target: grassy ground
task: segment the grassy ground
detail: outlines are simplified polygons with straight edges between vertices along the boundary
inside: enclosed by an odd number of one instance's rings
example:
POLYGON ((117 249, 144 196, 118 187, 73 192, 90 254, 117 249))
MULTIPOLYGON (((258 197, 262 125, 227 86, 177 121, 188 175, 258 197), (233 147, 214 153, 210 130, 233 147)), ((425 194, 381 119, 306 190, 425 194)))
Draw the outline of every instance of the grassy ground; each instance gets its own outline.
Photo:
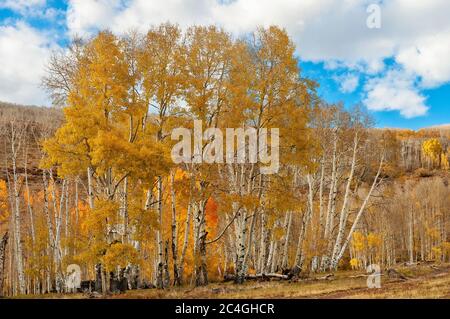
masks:
MULTIPOLYGON (((153 289, 128 291, 124 294, 108 296, 108 298, 149 298, 153 299, 162 298, 175 298, 179 299, 200 298, 242 298, 246 299, 273 298, 445 298, 450 299, 450 264, 443 264, 439 265, 421 265, 396 268, 396 270, 408 279, 405 280, 390 278, 384 273, 380 289, 367 289, 367 278, 359 276, 362 272, 347 271, 335 273, 333 280, 311 279, 298 282, 277 281, 261 282, 249 281, 242 285, 236 285, 232 283, 214 283, 204 287, 193 288, 189 287, 173 288, 162 290, 153 289)), ((45 298, 87 298, 88 296, 81 294, 73 295, 53 295, 39 296, 45 298)))

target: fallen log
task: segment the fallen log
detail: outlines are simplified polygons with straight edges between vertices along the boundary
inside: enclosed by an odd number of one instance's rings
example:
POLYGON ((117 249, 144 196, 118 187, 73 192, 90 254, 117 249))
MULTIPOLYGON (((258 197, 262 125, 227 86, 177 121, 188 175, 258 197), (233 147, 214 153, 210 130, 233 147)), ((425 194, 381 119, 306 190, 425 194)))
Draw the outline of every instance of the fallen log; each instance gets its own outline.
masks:
POLYGON ((270 278, 268 279, 272 278, 284 280, 290 279, 288 275, 279 274, 275 273, 270 273, 272 274, 264 274, 248 275, 248 278, 251 279, 270 278))
POLYGON ((389 268, 391 269, 388 269, 387 274, 390 279, 396 279, 407 280, 407 278, 405 276, 394 269, 393 268, 389 268))
MULTIPOLYGON (((354 275, 347 277, 350 278, 362 278, 366 277, 373 276, 373 274, 357 274, 359 275, 354 275)), ((384 274, 377 274, 377 276, 384 276, 384 274)))
POLYGON ((350 278, 362 278, 370 276, 366 274, 357 274, 359 275, 354 275, 347 277, 350 278))
MULTIPOLYGON (((273 279, 284 280, 288 280, 290 276, 281 274, 274 273, 270 273, 268 274, 250 274, 245 276, 245 280, 256 280, 267 281, 273 279)), ((234 281, 236 277, 235 276, 234 274, 225 274, 224 277, 224 282, 234 281)))
POLYGON ((440 268, 433 265, 430 265, 429 267, 435 270, 440 270, 440 268))
POLYGON ((320 280, 334 280, 335 278, 334 274, 328 274, 322 277, 318 277, 315 279, 320 280))

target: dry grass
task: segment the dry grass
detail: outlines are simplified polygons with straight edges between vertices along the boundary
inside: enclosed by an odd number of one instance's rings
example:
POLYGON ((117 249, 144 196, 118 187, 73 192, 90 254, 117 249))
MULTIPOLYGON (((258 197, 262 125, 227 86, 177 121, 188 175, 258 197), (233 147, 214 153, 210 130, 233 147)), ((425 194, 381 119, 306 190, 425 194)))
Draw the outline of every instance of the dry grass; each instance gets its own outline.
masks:
MULTIPOLYGON (((357 278, 351 277, 363 273, 354 271, 336 272, 334 280, 315 280, 296 282, 277 281, 263 282, 247 282, 242 285, 236 285, 232 283, 214 283, 204 287, 193 288, 189 287, 171 288, 164 290, 151 289, 147 290, 137 290, 129 291, 124 294, 110 296, 107 298, 122 299, 188 299, 207 298, 221 299, 225 298, 260 299, 283 298, 364 298, 450 298, 450 264, 443 265, 424 265, 396 268, 398 272, 406 276, 407 280, 390 279, 386 276, 382 276, 382 287, 378 289, 368 289, 365 276, 357 278)), ((87 298, 84 294, 66 295, 49 294, 37 298, 87 298)))
POLYGON ((359 273, 353 272, 339 272, 335 274, 335 280, 304 281, 294 283, 274 281, 270 282, 248 282, 243 285, 239 286, 230 283, 212 284, 206 287, 192 288, 172 288, 164 291, 152 290, 144 290, 130 291, 122 295, 114 296, 114 298, 232 298, 252 299, 289 298, 450 298, 450 265, 431 266, 427 265, 397 268, 397 271, 409 278, 405 281, 382 277, 382 289, 371 289, 367 288, 366 278, 350 278, 359 273))

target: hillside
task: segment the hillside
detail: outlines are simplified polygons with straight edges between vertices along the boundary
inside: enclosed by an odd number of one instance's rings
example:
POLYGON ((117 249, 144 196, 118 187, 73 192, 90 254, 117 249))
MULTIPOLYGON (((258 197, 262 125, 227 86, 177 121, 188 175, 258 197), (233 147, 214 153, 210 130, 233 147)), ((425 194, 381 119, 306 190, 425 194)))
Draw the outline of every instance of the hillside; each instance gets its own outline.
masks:
POLYGON ((11 160, 10 156, 11 148, 11 127, 13 122, 19 128, 17 134, 23 134, 24 137, 17 155, 17 164, 19 173, 23 173, 26 165, 29 172, 31 184, 41 177, 38 168, 42 155, 40 149, 39 144, 43 137, 51 135, 62 122, 62 112, 58 109, 33 106, 27 106, 0 102, 0 179, 6 179, 6 169, 11 170, 11 160))
MULTIPOLYGON (((27 135, 26 142, 22 150, 18 155, 19 170, 23 170, 25 157, 23 152, 27 147, 28 151, 28 168, 33 176, 38 173, 38 166, 42 156, 38 146, 40 140, 45 136, 51 136, 58 126, 60 126, 63 120, 63 113, 61 109, 22 105, 0 102, 0 179, 5 179, 5 167, 7 159, 5 149, 10 148, 5 130, 10 119, 13 118, 15 122, 23 122, 27 127, 27 135)), ((421 147, 423 142, 427 139, 436 137, 440 139, 445 151, 450 145, 450 124, 444 125, 423 128, 416 131, 410 130, 390 128, 380 129, 375 129, 375 131, 393 132, 395 136, 399 141, 398 150, 399 157, 396 164, 401 168, 411 172, 428 164, 424 162, 424 158, 421 147)))
POLYGON ((439 125, 428 127, 423 128, 423 130, 450 130, 450 124, 442 124, 440 125, 439 125))

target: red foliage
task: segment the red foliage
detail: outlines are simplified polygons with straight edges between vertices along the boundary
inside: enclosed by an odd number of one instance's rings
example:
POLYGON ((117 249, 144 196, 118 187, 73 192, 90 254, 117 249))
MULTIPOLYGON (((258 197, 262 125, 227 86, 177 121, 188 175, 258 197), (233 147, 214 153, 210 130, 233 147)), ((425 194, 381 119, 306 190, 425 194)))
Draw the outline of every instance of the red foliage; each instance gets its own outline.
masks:
POLYGON ((210 198, 208 199, 206 206, 206 223, 208 228, 213 229, 217 226, 218 219, 217 210, 218 206, 214 199, 210 198))

